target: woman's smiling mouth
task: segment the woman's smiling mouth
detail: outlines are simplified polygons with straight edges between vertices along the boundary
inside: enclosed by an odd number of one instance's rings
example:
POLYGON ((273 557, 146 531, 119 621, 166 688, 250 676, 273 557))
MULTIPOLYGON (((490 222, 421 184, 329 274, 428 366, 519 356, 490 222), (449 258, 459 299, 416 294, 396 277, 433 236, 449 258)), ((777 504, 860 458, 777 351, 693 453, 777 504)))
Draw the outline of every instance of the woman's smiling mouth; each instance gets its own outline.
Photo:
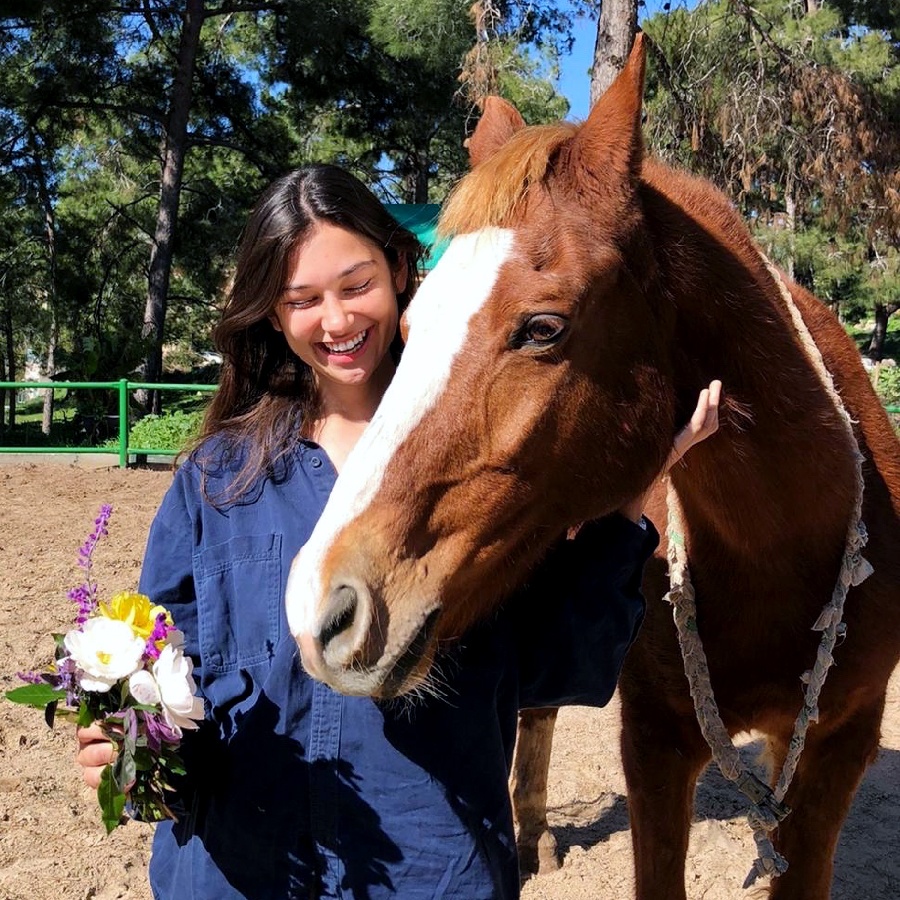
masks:
POLYGON ((321 342, 320 346, 329 354, 351 355, 363 347, 371 329, 365 329, 348 340, 333 343, 327 342, 321 342))

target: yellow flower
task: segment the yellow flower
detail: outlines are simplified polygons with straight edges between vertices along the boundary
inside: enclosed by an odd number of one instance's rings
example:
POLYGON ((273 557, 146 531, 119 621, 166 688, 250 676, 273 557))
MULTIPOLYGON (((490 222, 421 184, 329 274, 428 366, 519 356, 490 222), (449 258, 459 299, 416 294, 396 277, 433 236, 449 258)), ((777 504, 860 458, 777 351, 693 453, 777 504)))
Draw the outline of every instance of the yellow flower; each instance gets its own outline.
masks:
POLYGON ((153 631, 159 614, 164 614, 166 623, 171 626, 173 622, 171 615, 164 607, 151 605, 150 599, 145 595, 132 592, 121 592, 114 595, 108 603, 100 603, 99 611, 102 616, 110 619, 124 622, 130 626, 137 637, 147 640, 153 631))

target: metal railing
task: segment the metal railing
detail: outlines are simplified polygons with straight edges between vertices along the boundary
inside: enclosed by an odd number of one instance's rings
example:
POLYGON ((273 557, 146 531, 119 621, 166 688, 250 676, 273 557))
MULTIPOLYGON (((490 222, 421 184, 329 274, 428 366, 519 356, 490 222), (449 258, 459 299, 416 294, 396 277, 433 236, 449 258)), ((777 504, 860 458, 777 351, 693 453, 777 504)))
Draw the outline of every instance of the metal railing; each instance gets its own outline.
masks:
MULTIPOLYGON (((117 450, 113 451, 108 447, 82 446, 0 446, 0 453, 45 454, 59 453, 80 454, 109 454, 117 451, 120 467, 127 468, 130 456, 176 456, 180 449, 134 447, 129 444, 130 426, 128 412, 128 392, 139 390, 180 391, 187 392, 211 392, 217 390, 217 385, 205 384, 177 384, 132 382, 125 379, 107 382, 0 382, 0 390, 39 389, 74 389, 117 390, 119 394, 118 403, 119 408, 117 450)), ((900 406, 885 406, 887 413, 900 414, 900 406)))
POLYGON ((167 448, 149 448, 130 446, 129 441, 130 429, 128 397, 131 391, 146 390, 196 392, 215 391, 218 385, 204 384, 178 384, 133 382, 124 378, 116 381, 98 382, 0 382, 0 390, 43 389, 53 389, 118 390, 118 431, 117 446, 114 451, 109 447, 85 446, 0 446, 0 453, 43 454, 61 453, 78 454, 108 454, 117 451, 120 467, 127 468, 130 456, 175 456, 181 451, 167 448))

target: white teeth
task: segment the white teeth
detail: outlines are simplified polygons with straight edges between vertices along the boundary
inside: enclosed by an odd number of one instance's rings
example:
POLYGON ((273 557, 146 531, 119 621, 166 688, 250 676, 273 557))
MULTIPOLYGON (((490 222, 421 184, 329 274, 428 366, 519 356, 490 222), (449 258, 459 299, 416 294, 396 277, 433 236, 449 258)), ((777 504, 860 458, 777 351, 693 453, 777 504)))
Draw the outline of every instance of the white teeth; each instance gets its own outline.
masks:
POLYGON ((323 342, 324 346, 331 352, 338 353, 342 353, 351 352, 359 348, 365 340, 369 330, 365 330, 357 335, 353 340, 339 343, 333 343, 323 342))

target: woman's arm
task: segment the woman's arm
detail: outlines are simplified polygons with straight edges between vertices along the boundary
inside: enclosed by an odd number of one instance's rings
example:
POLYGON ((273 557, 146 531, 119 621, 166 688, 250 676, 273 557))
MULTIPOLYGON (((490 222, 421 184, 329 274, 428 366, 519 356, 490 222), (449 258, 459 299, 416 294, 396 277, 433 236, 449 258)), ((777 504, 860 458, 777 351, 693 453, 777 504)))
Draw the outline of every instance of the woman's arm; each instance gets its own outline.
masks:
POLYGON ((612 696, 624 658, 643 620, 645 603, 641 590, 642 570, 658 544, 658 535, 650 522, 639 525, 618 513, 585 523, 574 538, 557 542, 526 585, 508 601, 516 640, 519 669, 520 707, 579 705, 604 706, 612 696))
MULTIPOLYGON (((644 567, 660 540, 653 524, 642 519, 646 493, 617 513, 570 530, 568 538, 554 546, 523 589, 509 601, 515 626, 520 672, 520 707, 570 704, 605 705, 613 693, 626 652, 637 635, 646 608, 641 588, 644 567)), ((714 381, 701 393, 690 423, 676 435, 664 474, 696 444, 717 431, 722 382, 714 381)))

